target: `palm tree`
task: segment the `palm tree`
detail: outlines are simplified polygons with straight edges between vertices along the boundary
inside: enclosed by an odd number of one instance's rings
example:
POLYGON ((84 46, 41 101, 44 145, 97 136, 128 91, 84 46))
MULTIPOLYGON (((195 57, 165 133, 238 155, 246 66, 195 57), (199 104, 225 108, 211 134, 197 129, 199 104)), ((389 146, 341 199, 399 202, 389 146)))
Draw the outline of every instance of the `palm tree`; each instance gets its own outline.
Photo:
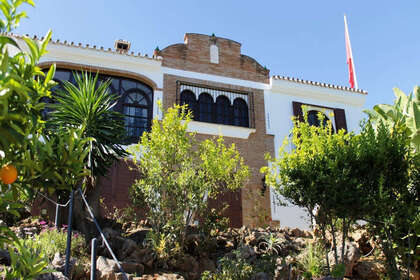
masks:
MULTIPOLYGON (((109 170, 113 163, 127 155, 122 145, 126 138, 124 123, 124 116, 113 109, 117 102, 118 96, 109 92, 110 79, 101 83, 98 79, 98 74, 94 75, 87 72, 83 72, 80 74, 74 72, 75 83, 64 81, 61 90, 56 91, 53 104, 49 105, 52 110, 47 119, 47 129, 53 132, 58 132, 66 128, 76 128, 81 130, 81 136, 92 139, 91 149, 85 163, 86 167, 90 170, 91 176, 85 178, 86 186, 84 190, 88 200, 94 211, 97 213, 99 209, 99 201, 100 189, 97 188, 97 182, 102 177, 107 175, 109 170)), ((85 218, 88 216, 84 209, 82 201, 76 198, 74 212, 76 222, 75 227, 87 235, 91 235, 96 233, 96 229, 92 223, 85 218)))
POLYGON ((48 121, 49 127, 54 130, 59 130, 66 127, 83 127, 83 136, 93 138, 93 144, 87 164, 95 177, 107 175, 110 166, 117 160, 127 155, 122 146, 126 137, 124 125, 124 115, 112 109, 117 104, 118 96, 109 92, 110 79, 104 82, 98 82, 98 74, 94 75, 87 72, 83 72, 80 75, 74 72, 75 84, 68 81, 64 81, 63 86, 63 90, 59 90, 54 97, 55 102, 50 106, 53 110, 48 121))

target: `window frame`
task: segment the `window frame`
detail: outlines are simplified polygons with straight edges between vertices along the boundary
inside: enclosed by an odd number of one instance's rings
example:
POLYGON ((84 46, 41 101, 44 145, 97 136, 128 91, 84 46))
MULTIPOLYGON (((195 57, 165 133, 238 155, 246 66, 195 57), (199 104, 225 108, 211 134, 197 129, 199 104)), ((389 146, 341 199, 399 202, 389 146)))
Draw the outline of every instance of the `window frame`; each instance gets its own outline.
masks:
MULTIPOLYGON (((116 94, 118 97, 117 103, 112 109, 120 113, 124 116, 124 122, 129 115, 124 114, 124 107, 129 104, 125 104, 125 99, 128 94, 135 92, 139 92, 145 97, 148 102, 148 105, 136 105, 136 107, 140 107, 148 110, 147 119, 147 127, 145 131, 150 131, 152 123, 153 115, 154 103, 154 90, 152 86, 139 79, 127 76, 121 75, 117 75, 103 71, 98 71, 85 69, 81 70, 74 69, 70 67, 69 68, 63 67, 58 67, 55 71, 64 71, 70 73, 68 81, 74 84, 74 72, 79 74, 83 71, 87 71, 91 74, 95 75, 97 72, 98 76, 98 82, 102 82, 110 79, 111 83, 108 88, 111 94, 116 94), (126 91, 123 82, 124 80, 134 82, 134 85, 139 84, 143 85, 141 87, 130 88, 126 91), (118 88, 114 87, 113 80, 118 80, 118 88), (149 93, 144 91, 146 89, 150 91, 149 93)), ((127 132, 127 137, 126 144, 130 144, 138 142, 142 134, 138 135, 140 136, 129 137, 127 132)), ((62 83, 65 81, 54 77, 54 80, 60 84, 56 86, 59 86, 62 88, 62 83)), ((124 124, 126 129, 129 127, 124 124)))
MULTIPOLYGON (((210 123, 220 125, 228 125, 236 127, 250 128, 251 129, 255 128, 255 122, 254 99, 253 92, 213 86, 188 82, 187 81, 177 80, 176 83, 176 104, 182 105, 181 98, 181 94, 185 91, 190 87, 194 87, 207 90, 207 94, 209 94, 212 99, 213 103, 213 116, 211 121, 203 121, 200 117, 197 119, 194 118, 195 121, 206 123, 210 123), (221 96, 225 96, 229 99, 231 108, 232 120, 231 124, 226 124, 218 123, 216 114, 217 110, 216 105, 216 101, 209 92, 218 91, 233 95, 229 96, 222 94, 218 95, 216 99, 221 96), (235 124, 235 115, 234 106, 233 102, 238 98, 241 98, 247 106, 248 115, 248 126, 240 125, 235 124), (181 86, 184 86, 184 88, 181 92, 181 86), (240 96, 246 96, 247 98, 242 97, 240 96)), ((205 91, 201 91, 197 99, 197 93, 195 93, 190 90, 196 97, 197 103, 197 110, 200 111, 200 105, 199 98, 205 91)), ((200 115, 200 112, 197 113, 200 115)))

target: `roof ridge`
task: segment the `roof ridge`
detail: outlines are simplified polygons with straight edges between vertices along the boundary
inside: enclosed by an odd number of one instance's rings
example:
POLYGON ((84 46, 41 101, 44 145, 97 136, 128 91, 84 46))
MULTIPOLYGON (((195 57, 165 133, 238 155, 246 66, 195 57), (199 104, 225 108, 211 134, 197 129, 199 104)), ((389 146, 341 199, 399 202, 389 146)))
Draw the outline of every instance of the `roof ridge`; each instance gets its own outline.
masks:
MULTIPOLYGON (((129 52, 118 51, 111 48, 105 48, 102 46, 97 47, 96 45, 90 46, 90 44, 85 44, 83 47, 83 44, 79 42, 76 45, 73 41, 71 42, 66 41, 68 40, 61 41, 58 39, 55 40, 51 39, 49 43, 55 45, 60 45, 70 47, 86 49, 97 51, 101 51, 104 52, 118 54, 133 57, 150 59, 151 60, 158 60, 158 61, 162 60, 162 57, 153 55, 150 58, 148 54, 146 54, 142 55, 139 51, 136 55, 133 51, 129 53, 129 52)), ((28 35, 30 34, 21 35, 8 32, 4 32, 0 34, 21 39, 25 37, 31 38, 32 37, 28 35)), ((37 37, 37 35, 33 35, 32 38, 34 40, 42 40, 45 38, 43 37, 37 37)))
POLYGON ((283 76, 279 75, 275 75, 271 78, 278 80, 282 80, 305 84, 322 87, 336 89, 346 91, 354 92, 364 94, 368 94, 368 92, 364 90, 360 89, 351 88, 346 86, 342 86, 338 85, 314 81, 301 79, 293 77, 283 76))

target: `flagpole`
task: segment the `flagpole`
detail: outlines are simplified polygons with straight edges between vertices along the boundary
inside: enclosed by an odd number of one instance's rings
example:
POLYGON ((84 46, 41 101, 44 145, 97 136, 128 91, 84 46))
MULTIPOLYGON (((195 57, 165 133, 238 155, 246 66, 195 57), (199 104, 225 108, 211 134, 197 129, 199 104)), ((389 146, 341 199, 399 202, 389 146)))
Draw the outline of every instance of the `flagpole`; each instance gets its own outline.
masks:
POLYGON ((351 60, 351 61, 353 72, 355 84, 355 88, 358 89, 358 85, 356 73, 352 51, 350 40, 350 36, 349 36, 347 20, 345 13, 344 16, 345 32, 346 40, 348 40, 349 50, 350 55, 352 59, 351 60))

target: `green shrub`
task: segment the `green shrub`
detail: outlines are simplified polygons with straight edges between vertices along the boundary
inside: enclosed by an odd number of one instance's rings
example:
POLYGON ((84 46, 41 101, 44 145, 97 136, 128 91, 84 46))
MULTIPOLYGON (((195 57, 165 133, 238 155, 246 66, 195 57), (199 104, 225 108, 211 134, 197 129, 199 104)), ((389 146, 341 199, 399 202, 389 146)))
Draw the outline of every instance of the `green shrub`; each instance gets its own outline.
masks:
POLYGON ((214 208, 210 209, 206 215, 206 216, 201 226, 201 230, 203 234, 207 237, 212 237, 216 236, 219 232, 222 232, 226 230, 229 226, 229 218, 225 217, 223 217, 223 212, 229 207, 226 203, 223 208, 220 210, 218 210, 214 208))
POLYGON ((299 256, 298 260, 298 264, 301 270, 303 270, 303 275, 305 279, 312 279, 312 277, 319 277, 323 275, 325 271, 324 272, 325 265, 325 261, 323 253, 323 249, 319 244, 310 243, 306 248, 304 252, 299 256))
POLYGON ((235 145, 226 146, 222 137, 200 141, 196 139, 195 134, 187 131, 188 123, 191 119, 191 113, 186 106, 176 106, 164 112, 164 118, 160 121, 155 117, 150 132, 146 132, 142 135, 139 145, 131 146, 131 150, 136 168, 141 176, 134 184, 131 189, 131 194, 135 206, 146 207, 146 217, 150 222, 152 229, 155 233, 176 236, 172 243, 167 245, 173 248, 179 244, 183 249, 190 226, 208 214, 208 201, 215 198, 222 193, 239 189, 243 187, 250 172, 235 145))
POLYGON ((9 247, 9 252, 11 260, 11 265, 3 271, 4 275, 4 279, 10 280, 15 279, 20 279, 24 280, 28 279, 34 279, 38 276, 45 273, 51 272, 51 270, 47 269, 48 261, 44 253, 41 249, 33 244, 26 244, 19 242, 14 242, 13 246, 9 247))
POLYGON ((245 280, 250 279, 251 275, 254 273, 254 269, 245 259, 241 258, 240 253, 238 250, 233 251, 234 256, 230 257, 223 257, 220 261, 220 268, 215 272, 205 271, 202 275, 201 280, 245 280))
MULTIPOLYGON (((52 228, 45 230, 32 238, 21 239, 21 243, 26 247, 35 249, 43 253, 48 260, 51 261, 53 260, 55 253, 65 254, 67 241, 67 232, 63 230, 52 228)), ((77 258, 88 254, 87 250, 86 252, 85 240, 82 236, 76 233, 77 234, 73 234, 71 246, 71 255, 77 258)))

